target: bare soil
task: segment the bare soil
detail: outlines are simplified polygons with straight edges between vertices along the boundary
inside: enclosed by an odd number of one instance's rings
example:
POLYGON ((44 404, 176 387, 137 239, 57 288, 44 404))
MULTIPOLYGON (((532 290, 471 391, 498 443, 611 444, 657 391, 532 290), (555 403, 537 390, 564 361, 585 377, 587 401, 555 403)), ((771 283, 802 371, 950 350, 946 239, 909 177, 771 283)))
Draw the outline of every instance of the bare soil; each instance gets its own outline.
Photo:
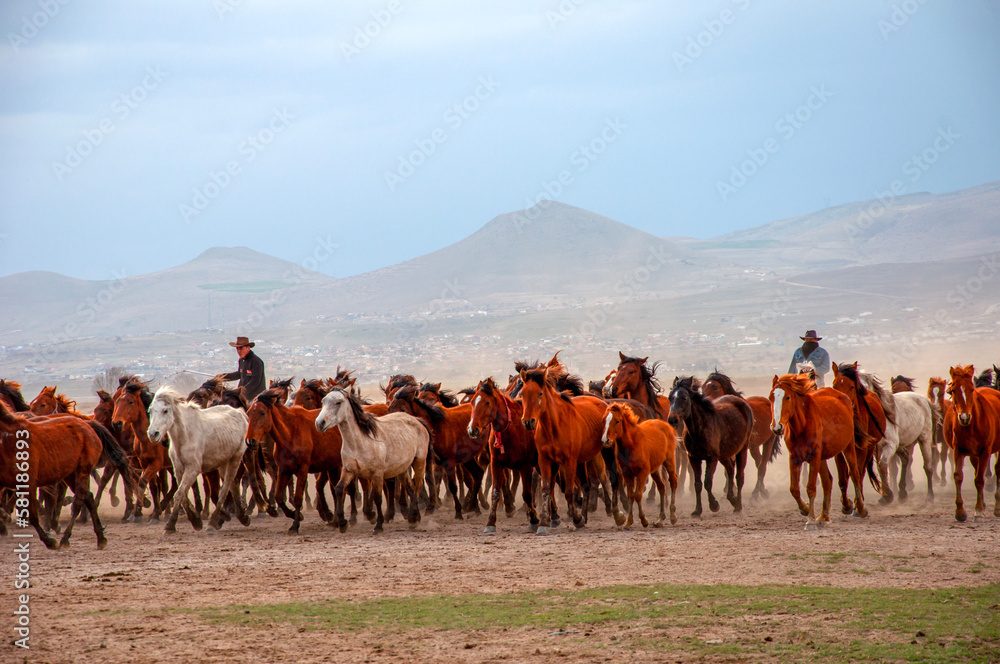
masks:
MULTIPOLYGON (((560 640, 541 629, 479 634, 452 631, 411 632, 406 643, 373 633, 343 634, 333 642, 329 634, 280 623, 266 630, 209 621, 199 614, 176 609, 422 595, 496 593, 648 583, 761 585, 780 584, 845 587, 934 588, 984 585, 1000 581, 1000 517, 974 523, 970 514, 975 495, 965 492, 971 519, 962 525, 953 518, 954 488, 939 489, 936 503, 925 503, 923 490, 916 490, 905 505, 871 505, 869 519, 840 515, 838 497, 834 496, 832 524, 818 531, 807 531, 787 491, 780 459, 768 481, 771 499, 747 506, 737 515, 724 499, 720 512, 692 519, 693 495, 687 491, 679 497, 678 525, 619 532, 601 507, 587 528, 570 533, 564 525, 545 538, 527 532, 525 515, 500 516, 496 535, 483 534, 486 514, 456 522, 448 512, 425 518, 414 532, 398 517, 377 537, 363 520, 344 535, 322 524, 314 511, 308 512, 299 535, 288 535, 289 519, 255 516, 249 528, 230 521, 220 532, 196 532, 182 519, 176 535, 165 536, 161 525, 120 523, 121 508, 102 508, 110 542, 107 550, 97 551, 90 524, 77 524, 70 549, 47 552, 35 538, 31 550, 32 651, 24 653, 4 643, 2 661, 65 662, 412 661, 417 648, 429 661, 656 661, 639 653, 617 652, 618 632, 595 635, 595 641, 560 640), (817 554, 846 553, 835 561, 817 554)), ((14 578, 13 539, 3 542, 0 566, 5 577, 14 578)), ((13 591, 3 591, 0 614, 10 617, 13 591)))

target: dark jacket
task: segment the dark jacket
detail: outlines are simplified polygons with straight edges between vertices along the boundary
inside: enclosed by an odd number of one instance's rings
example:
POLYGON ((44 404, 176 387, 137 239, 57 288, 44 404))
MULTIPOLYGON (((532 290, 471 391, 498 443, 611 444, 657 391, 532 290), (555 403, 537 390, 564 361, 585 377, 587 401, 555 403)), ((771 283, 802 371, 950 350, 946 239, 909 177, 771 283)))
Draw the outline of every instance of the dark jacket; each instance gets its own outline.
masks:
POLYGON ((252 400, 266 389, 264 362, 251 350, 247 355, 239 359, 238 371, 225 374, 226 381, 239 379, 239 386, 244 387, 248 401, 252 400))

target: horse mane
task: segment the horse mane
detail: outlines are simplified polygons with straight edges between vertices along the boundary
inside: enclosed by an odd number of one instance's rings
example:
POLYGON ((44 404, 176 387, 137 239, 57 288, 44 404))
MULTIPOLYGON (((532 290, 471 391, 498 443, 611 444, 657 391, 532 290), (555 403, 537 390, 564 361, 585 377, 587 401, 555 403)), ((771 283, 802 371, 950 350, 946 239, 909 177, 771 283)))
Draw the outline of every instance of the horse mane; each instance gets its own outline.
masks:
POLYGON ((106 391, 102 389, 97 389, 96 393, 101 403, 106 403, 112 401, 112 396, 106 391))
POLYGON ((708 375, 705 382, 710 380, 719 384, 723 389, 724 394, 743 397, 742 391, 737 390, 731 378, 716 369, 708 375))
POLYGON ((593 380, 588 383, 589 392, 601 395, 603 394, 603 390, 605 386, 605 381, 601 380, 593 380))
POLYGON ((125 374, 119 377, 119 388, 124 387, 128 383, 139 377, 135 374, 125 374))
POLYGON ((716 411, 714 401, 701 393, 701 382, 693 376, 675 377, 672 385, 671 392, 675 391, 678 389, 684 389, 690 393, 693 403, 704 411, 711 412, 716 411))
POLYGON ((57 413, 59 407, 63 408, 66 413, 73 414, 79 413, 76 409, 77 401, 70 399, 64 394, 60 393, 60 394, 53 395, 57 403, 57 413))
POLYGON ((515 372, 519 374, 522 370, 527 371, 543 368, 542 363, 538 360, 530 363, 526 361, 515 361, 515 372))
POLYGON ((645 358, 622 356, 619 364, 634 363, 639 367, 641 381, 643 382, 651 399, 655 399, 656 395, 662 392, 662 388, 658 380, 655 375, 660 366, 660 362, 656 362, 651 367, 646 363, 645 358))
POLYGON ((344 395, 352 410, 355 420, 363 434, 370 438, 374 438, 379 433, 379 425, 377 417, 363 409, 363 405, 358 397, 350 392, 339 387, 335 387, 330 390, 331 393, 338 392, 344 395))
POLYGON ((779 378, 778 385, 786 387, 794 393, 800 395, 806 395, 816 389, 815 380, 808 374, 787 374, 779 378))
POLYGON ((631 424, 635 425, 639 424, 639 417, 632 407, 627 404, 621 403, 613 403, 608 407, 609 411, 613 411, 621 414, 622 417, 631 424))
MULTIPOLYGON (((172 406, 175 406, 187 400, 184 397, 174 389, 168 386, 164 385, 157 390, 153 398, 158 399, 167 403, 172 406)), ((135 384, 130 384, 126 389, 131 392, 135 384)), ((137 387, 137 389, 142 389, 141 387, 137 387)))
POLYGON ((26 412, 30 411, 30 407, 25 400, 21 391, 21 384, 15 381, 0 380, 0 401, 4 401, 4 397, 9 401, 15 412, 26 412))
POLYGON ((565 399, 567 391, 570 396, 580 396, 586 393, 583 381, 580 377, 569 373, 563 364, 558 359, 559 352, 557 352, 547 364, 547 369, 550 379, 553 380, 553 387, 562 394, 565 399))
POLYGON ((987 368, 980 373, 974 380, 974 387, 993 387, 993 368, 987 368))
POLYGON ((422 384, 419 389, 420 392, 429 392, 436 395, 444 406, 449 407, 455 407, 459 405, 458 400, 453 393, 446 389, 441 388, 441 383, 436 384, 427 382, 422 384))
POLYGON ((445 419, 445 411, 440 405, 425 400, 418 397, 420 389, 417 385, 408 385, 396 391, 394 398, 414 403, 420 406, 427 412, 428 416, 432 423, 437 424, 441 422, 445 419))
POLYGON ((281 397, 281 389, 277 387, 272 386, 258 395, 255 399, 255 401, 260 403, 268 409, 272 408, 279 403, 283 404, 284 403, 281 397))
POLYGON ((859 397, 863 397, 868 394, 868 389, 861 379, 861 374, 857 369, 854 363, 848 364, 838 364, 837 367, 838 372, 843 375, 855 384, 859 397))
POLYGON ((901 382, 907 385, 910 390, 913 390, 914 388, 915 379, 908 377, 904 376, 901 374, 896 376, 891 379, 890 384, 901 382))
POLYGON ((873 374, 859 371, 862 382, 866 383, 869 390, 875 393, 881 404, 887 421, 895 425, 897 422, 895 400, 890 391, 886 389, 880 380, 873 374))
POLYGON ((245 394, 241 389, 223 389, 223 391, 213 399, 210 405, 225 405, 246 410, 248 409, 249 405, 246 399, 245 394))
POLYGON ((488 396, 493 397, 501 391, 499 387, 495 382, 492 375, 480 383, 479 388, 488 396))
POLYGON ((290 377, 290 378, 282 380, 278 380, 272 379, 269 384, 269 388, 278 388, 284 390, 290 390, 294 377, 295 376, 290 377))

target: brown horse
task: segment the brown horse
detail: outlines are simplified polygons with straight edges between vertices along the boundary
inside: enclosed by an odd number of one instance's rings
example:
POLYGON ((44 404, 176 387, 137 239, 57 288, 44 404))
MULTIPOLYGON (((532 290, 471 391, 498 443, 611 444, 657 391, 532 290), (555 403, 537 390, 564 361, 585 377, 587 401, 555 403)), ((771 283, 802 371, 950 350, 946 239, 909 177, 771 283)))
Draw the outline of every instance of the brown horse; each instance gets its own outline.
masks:
POLYGON ((700 517, 702 513, 701 492, 702 488, 701 467, 705 461, 704 483, 711 511, 718 512, 719 504, 712 493, 713 477, 718 463, 722 463, 726 473, 726 494, 735 511, 742 512, 742 492, 749 441, 753 428, 753 412, 745 400, 738 396, 726 395, 714 401, 700 392, 700 383, 693 376, 675 378, 669 396, 670 408, 668 422, 676 428, 683 422, 685 429, 685 442, 695 481, 696 507, 691 516, 700 517))
MULTIPOLYGON (((456 519, 463 520, 463 511, 481 514, 478 498, 484 472, 476 459, 485 449, 485 441, 477 440, 470 436, 467 427, 473 408, 472 404, 462 404, 450 408, 420 398, 418 385, 408 385, 395 391, 393 399, 389 406, 389 413, 402 412, 424 421, 430 429, 433 456, 436 463, 444 467, 447 477, 449 490, 453 495, 456 519), (459 466, 463 468, 472 476, 472 485, 464 506, 460 501, 457 482, 459 466)), ((436 506, 435 490, 430 490, 431 500, 426 513, 431 513, 436 506)))
POLYGON ((383 387, 380 384, 380 388, 384 395, 384 400, 387 405, 392 401, 397 391, 402 388, 408 386, 418 386, 419 384, 413 375, 403 374, 397 374, 390 377, 387 386, 383 387))
MULTIPOLYGON (((670 410, 670 404, 667 396, 660 394, 661 387, 655 375, 660 363, 648 366, 648 358, 630 357, 619 351, 620 361, 618 367, 609 374, 604 391, 606 397, 632 399, 652 409, 656 414, 656 418, 666 420, 670 410)), ((683 422, 674 425, 678 435, 678 443, 675 450, 677 467, 679 475, 679 486, 683 489, 688 477, 689 461, 684 442, 685 431, 683 422)), ((648 500, 652 503, 655 487, 650 489, 648 500)))
POLYGON ((716 371, 709 374, 702 384, 702 393, 713 400, 725 395, 743 397, 752 409, 754 418, 749 447, 749 452, 756 465, 757 471, 757 482, 750 498, 755 498, 760 495, 767 499, 768 492, 763 484, 768 463, 775 460, 780 453, 780 438, 774 434, 769 425, 771 417, 771 405, 767 397, 757 396, 744 397, 741 391, 737 390, 731 379, 726 374, 716 371))
MULTIPOLYGON (((855 419, 867 436, 858 438, 859 446, 857 453, 859 467, 863 472, 866 468, 873 487, 881 495, 880 504, 892 503, 893 494, 887 482, 882 482, 876 475, 874 467, 879 444, 887 434, 887 427, 895 424, 894 402, 889 394, 885 400, 880 394, 867 388, 861 378, 857 362, 851 363, 831 364, 834 375, 832 388, 848 396, 853 406, 855 419)), ((881 462, 879 468, 879 475, 887 474, 888 468, 883 470, 881 462)), ((873 385, 879 386, 876 380, 873 385)))
POLYGON ((787 374, 780 377, 774 376, 769 399, 773 406, 771 426, 775 433, 783 436, 789 452, 790 474, 790 491, 802 514, 808 517, 806 529, 810 530, 829 522, 832 487, 832 476, 826 461, 832 457, 836 458, 842 496, 843 512, 848 515, 854 507, 859 516, 867 516, 862 490, 862 478, 856 454, 857 439, 868 435, 855 423, 853 403, 845 394, 832 388, 815 389, 814 381, 806 374, 787 374), (814 508, 817 474, 821 479, 824 493, 821 517, 816 519, 814 508), (801 465, 809 463, 809 476, 807 484, 808 505, 801 500, 800 489, 801 465), (855 485, 855 502, 853 506, 846 495, 848 475, 855 485))
MULTIPOLYGON (((489 441, 490 467, 493 484, 490 514, 484 533, 496 532, 496 515, 502 492, 510 492, 503 479, 507 470, 519 474, 522 491, 522 499, 526 508, 530 531, 535 532, 539 523, 533 492, 532 474, 537 465, 537 451, 534 444, 534 434, 526 429, 522 421, 523 405, 507 397, 490 377, 480 382, 472 396, 473 409, 467 429, 470 437, 478 440, 485 432, 489 441)), ((508 517, 513 515, 513 501, 504 496, 508 517)))
POLYGON ((25 401, 21 389, 21 384, 15 381, 0 380, 0 400, 7 405, 9 410, 13 412, 31 412, 30 406, 25 401))
MULTIPOLYGON (((524 407, 522 421, 526 429, 534 432, 541 483, 540 503, 542 512, 537 534, 547 535, 553 522, 549 504, 556 472, 561 468, 568 511, 576 528, 582 528, 587 520, 589 500, 583 500, 582 514, 578 513, 575 496, 578 474, 582 484, 584 498, 588 497, 591 479, 586 472, 586 464, 600 455, 602 450, 603 420, 606 404, 602 399, 589 395, 572 396, 557 389, 561 366, 552 365, 542 369, 520 370, 521 396, 524 407)), ((602 479, 610 494, 615 493, 604 475, 602 479)), ((623 515, 615 513, 616 523, 623 523, 623 515)))
POLYGON ((940 460, 940 485, 944 487, 947 483, 946 467, 949 456, 948 452, 950 447, 944 434, 943 425, 948 413, 952 407, 952 401, 946 397, 947 391, 947 380, 941 377, 931 377, 929 381, 927 395, 933 407, 937 408, 941 415, 940 422, 936 422, 933 430, 934 442, 934 457, 935 467, 940 460))
MULTIPOLYGON (((963 478, 963 466, 966 455, 970 458, 976 474, 974 482, 977 493, 974 521, 982 520, 985 510, 984 497, 985 475, 991 455, 1000 452, 1000 392, 990 387, 974 387, 973 365, 950 367, 951 381, 948 390, 953 402, 944 422, 945 437, 954 453, 954 475, 956 490, 956 519, 961 522, 966 521, 967 517, 961 493, 963 478)), ((995 492, 994 516, 1000 516, 1000 481, 995 492)), ((1000 457, 999 455, 993 472, 1000 478, 1000 457)))
POLYGON ((128 471, 128 462, 118 443, 105 428, 72 416, 59 416, 42 419, 34 419, 12 412, 4 402, 0 402, 0 486, 15 491, 18 498, 27 498, 27 507, 15 509, 17 518, 26 518, 35 529, 42 542, 49 548, 68 546, 75 521, 84 507, 88 510, 100 550, 108 544, 90 487, 90 476, 103 454, 117 467, 128 485, 134 487, 134 479, 128 471), (59 544, 41 526, 38 516, 37 490, 41 487, 56 485, 65 481, 74 492, 70 520, 59 544))
POLYGON ((38 415, 61 414, 69 414, 84 419, 92 419, 92 417, 79 412, 76 408, 76 401, 70 399, 63 394, 56 394, 56 386, 45 386, 38 395, 30 404, 30 409, 33 414, 38 415))
POLYGON ((915 379, 904 376, 900 374, 892 378, 890 382, 891 390, 893 394, 901 392, 910 392, 914 391, 915 379))
POLYGON ((624 528, 629 529, 633 523, 633 505, 637 506, 640 520, 644 528, 649 525, 642 504, 642 493, 647 481, 651 476, 660 493, 660 504, 659 519, 654 523, 654 527, 661 527, 665 516, 665 486, 662 471, 666 471, 671 490, 670 505, 670 520, 673 525, 677 521, 675 503, 677 477, 674 451, 677 437, 674 428, 664 420, 650 419, 640 422, 639 417, 628 405, 613 402, 605 411, 605 424, 602 440, 605 447, 615 447, 618 468, 624 483, 629 502, 628 516, 624 528))
POLYGON ((142 498, 148 485, 153 501, 153 511, 150 517, 150 523, 158 523, 162 514, 168 510, 177 485, 172 473, 172 467, 166 447, 150 440, 146 431, 149 425, 148 412, 153 396, 144 383, 137 379, 133 379, 120 389, 114 404, 112 421, 132 433, 134 458, 142 472, 139 482, 139 494, 131 512, 127 508, 122 520, 142 521, 142 498))
POLYGON ((212 400, 221 395, 225 387, 226 380, 223 375, 218 375, 203 382, 201 386, 190 392, 186 398, 187 401, 194 403, 202 408, 206 408, 210 406, 212 400))
MULTIPOLYGON (((341 468, 341 454, 342 440, 339 430, 335 427, 324 432, 318 431, 314 424, 320 409, 311 410, 284 406, 280 389, 269 388, 255 399, 248 412, 249 420, 245 438, 249 442, 269 436, 275 441, 274 458, 278 471, 277 504, 287 517, 294 520, 288 533, 298 533, 302 515, 301 511, 305 487, 310 473, 316 473, 317 507, 320 517, 333 526, 334 516, 327 505, 324 488, 327 482, 339 480, 341 468), (293 508, 289 509, 285 503, 285 488, 291 480, 295 483, 293 508)), ((355 506, 351 513, 355 520, 357 511, 355 506)), ((335 505, 338 495, 334 493, 335 505)))
MULTIPOLYGON (((114 402, 112 396, 104 390, 95 391, 100 401, 95 408, 93 416, 94 420, 109 430, 116 438, 128 457, 131 465, 137 465, 132 452, 134 448, 134 436, 129 428, 123 427, 121 423, 113 423, 114 402)), ((120 502, 116 493, 117 480, 120 475, 112 464, 106 464, 104 472, 100 480, 95 498, 96 503, 99 509, 104 488, 110 483, 109 494, 112 507, 117 507, 120 502)), ((126 491, 126 514, 131 513, 134 505, 132 494, 126 491)))

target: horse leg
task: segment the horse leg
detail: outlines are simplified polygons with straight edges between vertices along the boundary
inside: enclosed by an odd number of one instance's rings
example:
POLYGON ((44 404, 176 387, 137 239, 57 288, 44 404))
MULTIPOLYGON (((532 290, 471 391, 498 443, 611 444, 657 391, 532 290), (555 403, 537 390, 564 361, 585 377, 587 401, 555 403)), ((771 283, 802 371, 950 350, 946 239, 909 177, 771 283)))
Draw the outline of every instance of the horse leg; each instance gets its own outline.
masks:
POLYGON ((876 450, 876 463, 884 494, 879 500, 879 504, 890 504, 894 498, 894 494, 890 484, 889 463, 896 450, 891 447, 886 437, 884 437, 877 443, 876 450))
MULTIPOLYGON (((230 460, 226 468, 219 494, 219 500, 208 526, 219 530, 224 522, 223 512, 228 496, 232 498, 237 518, 244 526, 248 526, 250 521, 244 510, 236 481, 236 477, 240 469, 243 454, 230 460)), ((301 520, 300 512, 296 512, 301 520)), ((305 484, 304 476, 301 481, 305 484)))
POLYGON ((278 481, 278 486, 276 494, 277 505, 285 516, 291 519, 295 519, 295 514, 294 510, 289 508, 285 500, 289 483, 293 481, 294 476, 292 472, 287 470, 279 470, 278 481))
POLYGON ((659 513, 658 520, 652 524, 655 527, 662 527, 666 517, 665 510, 665 494, 666 490, 663 475, 663 467, 661 466, 654 469, 651 473, 651 477, 654 485, 657 489, 659 493, 659 513))
POLYGON ((534 532, 538 529, 539 519, 535 504, 532 479, 532 468, 524 468, 520 472, 515 474, 520 477, 520 481, 522 493, 522 500, 525 506, 529 522, 529 531, 534 532))
POLYGON ((519 477, 516 473, 510 472, 507 469, 501 468, 499 470, 501 474, 500 478, 493 480, 494 485, 499 482, 504 502, 505 513, 508 519, 513 517, 516 511, 516 489, 519 477))
POLYGON ((347 485, 354 481, 355 476, 342 467, 339 480, 333 490, 335 499, 335 514, 334 519, 330 525, 335 526, 343 533, 347 530, 348 523, 344 515, 344 496, 347 485))
POLYGON ((705 466, 704 485, 709 505, 709 509, 713 512, 718 512, 720 508, 719 503, 712 492, 715 472, 718 464, 718 458, 713 457, 707 460, 705 466))
POLYGON ((934 498, 935 462, 933 454, 935 450, 932 439, 925 434, 921 434, 916 443, 920 446, 923 463, 923 469, 925 474, 927 485, 927 494, 925 500, 927 502, 933 502, 934 498))
MULTIPOLYGON (((649 476, 644 472, 640 472, 639 476, 633 479, 635 486, 634 497, 631 501, 637 508, 640 522, 644 528, 648 528, 649 522, 644 511, 642 500, 643 491, 649 476)), ((632 505, 630 503, 630 514, 632 505)))
POLYGON ((395 478, 386 478, 383 482, 384 492, 387 504, 387 509, 385 513, 385 521, 392 521, 394 518, 396 509, 395 504, 399 486, 395 478))
POLYGON ((803 464, 794 460, 790 455, 789 461, 790 467, 790 492, 798 507, 801 515, 809 515, 809 507, 802 501, 800 492, 801 476, 801 469, 803 464))
MULTIPOLYGON (((349 519, 349 523, 353 525, 357 523, 358 509, 358 503, 360 492, 360 490, 357 479, 350 481, 346 489, 351 499, 351 510, 349 519)), ((339 477, 343 470, 338 470, 337 477, 339 477)), ((333 491, 333 480, 331 480, 331 491, 333 491)), ((334 492, 334 496, 336 500, 336 495, 334 492)))
MULTIPOLYGON (((491 460, 490 474, 492 479, 491 498, 491 502, 487 525, 484 530, 484 533, 496 533, 496 528, 497 511, 501 498, 501 486, 506 486, 504 471, 497 466, 495 462, 491 460)), ((508 511, 508 518, 511 514, 508 511)))
MULTIPOLYGON (((843 454, 851 479, 855 486, 855 508, 854 515, 863 518, 867 518, 868 514, 865 504, 863 492, 864 467, 862 464, 862 460, 858 458, 856 448, 852 445, 848 445, 843 454)), ((867 458, 865 462, 867 466, 867 458)))
POLYGON ((332 481, 329 473, 325 471, 317 474, 315 481, 315 488, 317 496, 317 508, 318 514, 323 521, 328 523, 332 520, 333 516, 326 499, 325 486, 332 481))
POLYGON ((466 511, 473 511, 477 516, 481 516, 481 510, 478 498, 479 498, 482 486, 484 475, 484 470, 474 459, 465 464, 466 468, 471 476, 473 483, 470 489, 470 498, 469 502, 471 509, 466 511))
POLYGON ((806 490, 807 491, 808 507, 806 530, 812 530, 816 529, 816 520, 814 508, 816 492, 816 487, 819 470, 819 466, 821 462, 819 458, 820 454, 818 450, 815 458, 810 460, 808 465, 809 473, 806 490))
POLYGON ((451 492, 454 501, 455 511, 455 520, 463 520, 462 506, 459 497, 459 490, 457 484, 457 473, 456 464, 450 459, 445 462, 445 467, 447 474, 447 483, 449 492, 451 492))
POLYGON ((731 503, 735 511, 740 511, 742 507, 737 501, 736 492, 735 474, 736 470, 735 466, 734 459, 731 458, 727 459, 719 459, 724 468, 726 479, 725 491, 727 500, 731 503))
POLYGON ((539 503, 541 511, 540 516, 540 522, 536 530, 536 535, 547 535, 552 524, 553 517, 555 513, 555 508, 552 493, 552 478, 553 468, 551 462, 539 455, 538 463, 539 491, 540 498, 539 503))
POLYGON ((953 465, 954 469, 953 474, 956 492, 955 505, 956 505, 955 518, 960 522, 966 522, 967 516, 962 495, 962 485, 964 478, 964 467, 965 455, 954 449, 953 465))
POLYGON ((906 475, 909 468, 912 462, 912 448, 900 447, 893 459, 898 462, 899 469, 898 482, 899 499, 900 503, 906 502, 908 496, 906 475))
POLYGON ((672 463, 669 458, 665 465, 667 476, 666 480, 671 489, 670 504, 670 519, 672 526, 677 522, 675 501, 677 488, 679 483, 679 479, 676 469, 676 458, 672 463))
POLYGON ((974 467, 976 474, 974 483, 976 490, 977 498, 974 515, 974 522, 981 521, 984 517, 985 508, 984 493, 986 472, 988 468, 990 456, 989 452, 976 457, 969 457, 975 460, 974 467))
POLYGON ((300 525, 302 518, 302 507, 303 497, 308 480, 308 464, 302 464, 294 476, 295 486, 293 500, 293 521, 288 530, 288 534, 298 534, 300 525))
POLYGON ((847 462, 842 452, 835 457, 835 463, 838 473, 838 483, 840 488, 842 503, 842 513, 848 515, 853 512, 853 502, 848 498, 847 493, 848 482, 850 475, 847 462))
POLYGON ((830 522, 830 510, 832 498, 832 475, 826 460, 820 459, 819 464, 820 478, 823 491, 822 513, 817 525, 821 527, 830 522))
POLYGON ((201 522, 200 513, 196 513, 192 508, 188 499, 187 500, 188 490, 197 482, 199 475, 198 471, 193 466, 184 470, 176 496, 180 497, 175 500, 170 516, 165 525, 165 532, 169 534, 176 532, 176 525, 182 500, 185 504, 185 511, 195 530, 200 530, 201 526, 201 522))
MULTIPOLYGON (((584 518, 577 508, 576 500, 577 480, 577 474, 579 471, 577 459, 570 457, 565 464, 562 465, 563 473, 562 473, 565 485, 563 491, 565 499, 567 503, 567 513, 576 529, 584 525, 584 518)), ((584 503, 584 514, 586 511, 586 503, 584 503)))
MULTIPOLYGON (((71 537, 74 525, 83 507, 83 486, 85 482, 89 486, 89 481, 79 477, 74 479, 73 493, 74 497, 71 506, 70 518, 60 542, 60 548, 68 547, 70 538, 71 537)), ((90 477, 88 472, 84 477, 90 477)), ((83 475, 83 473, 78 473, 78 475, 83 475)))
POLYGON ((748 451, 745 447, 741 452, 736 455, 735 462, 736 498, 736 504, 733 506, 736 512, 742 512, 742 492, 745 482, 745 470, 747 463, 748 451))
POLYGON ((382 509, 382 502, 383 478, 379 475, 373 475, 370 480, 374 504, 376 511, 376 522, 373 530, 373 534, 383 533, 383 525, 384 521, 382 509))
POLYGON ((701 459, 690 458, 691 470, 694 480, 694 486, 696 501, 696 506, 691 515, 693 517, 700 517, 703 511, 701 494, 702 492, 702 480, 701 476, 702 464, 701 459))
MULTIPOLYGON (((37 489, 29 488, 28 495, 28 518, 30 525, 34 528, 40 539, 48 549, 59 549, 59 544, 42 526, 39 519, 39 502, 37 493, 37 489)), ((17 518, 23 518, 23 510, 14 509, 14 512, 17 518)))
POLYGON ((994 517, 1000 517, 1000 452, 997 455, 997 460, 994 467, 994 475, 997 479, 994 496, 994 517))

